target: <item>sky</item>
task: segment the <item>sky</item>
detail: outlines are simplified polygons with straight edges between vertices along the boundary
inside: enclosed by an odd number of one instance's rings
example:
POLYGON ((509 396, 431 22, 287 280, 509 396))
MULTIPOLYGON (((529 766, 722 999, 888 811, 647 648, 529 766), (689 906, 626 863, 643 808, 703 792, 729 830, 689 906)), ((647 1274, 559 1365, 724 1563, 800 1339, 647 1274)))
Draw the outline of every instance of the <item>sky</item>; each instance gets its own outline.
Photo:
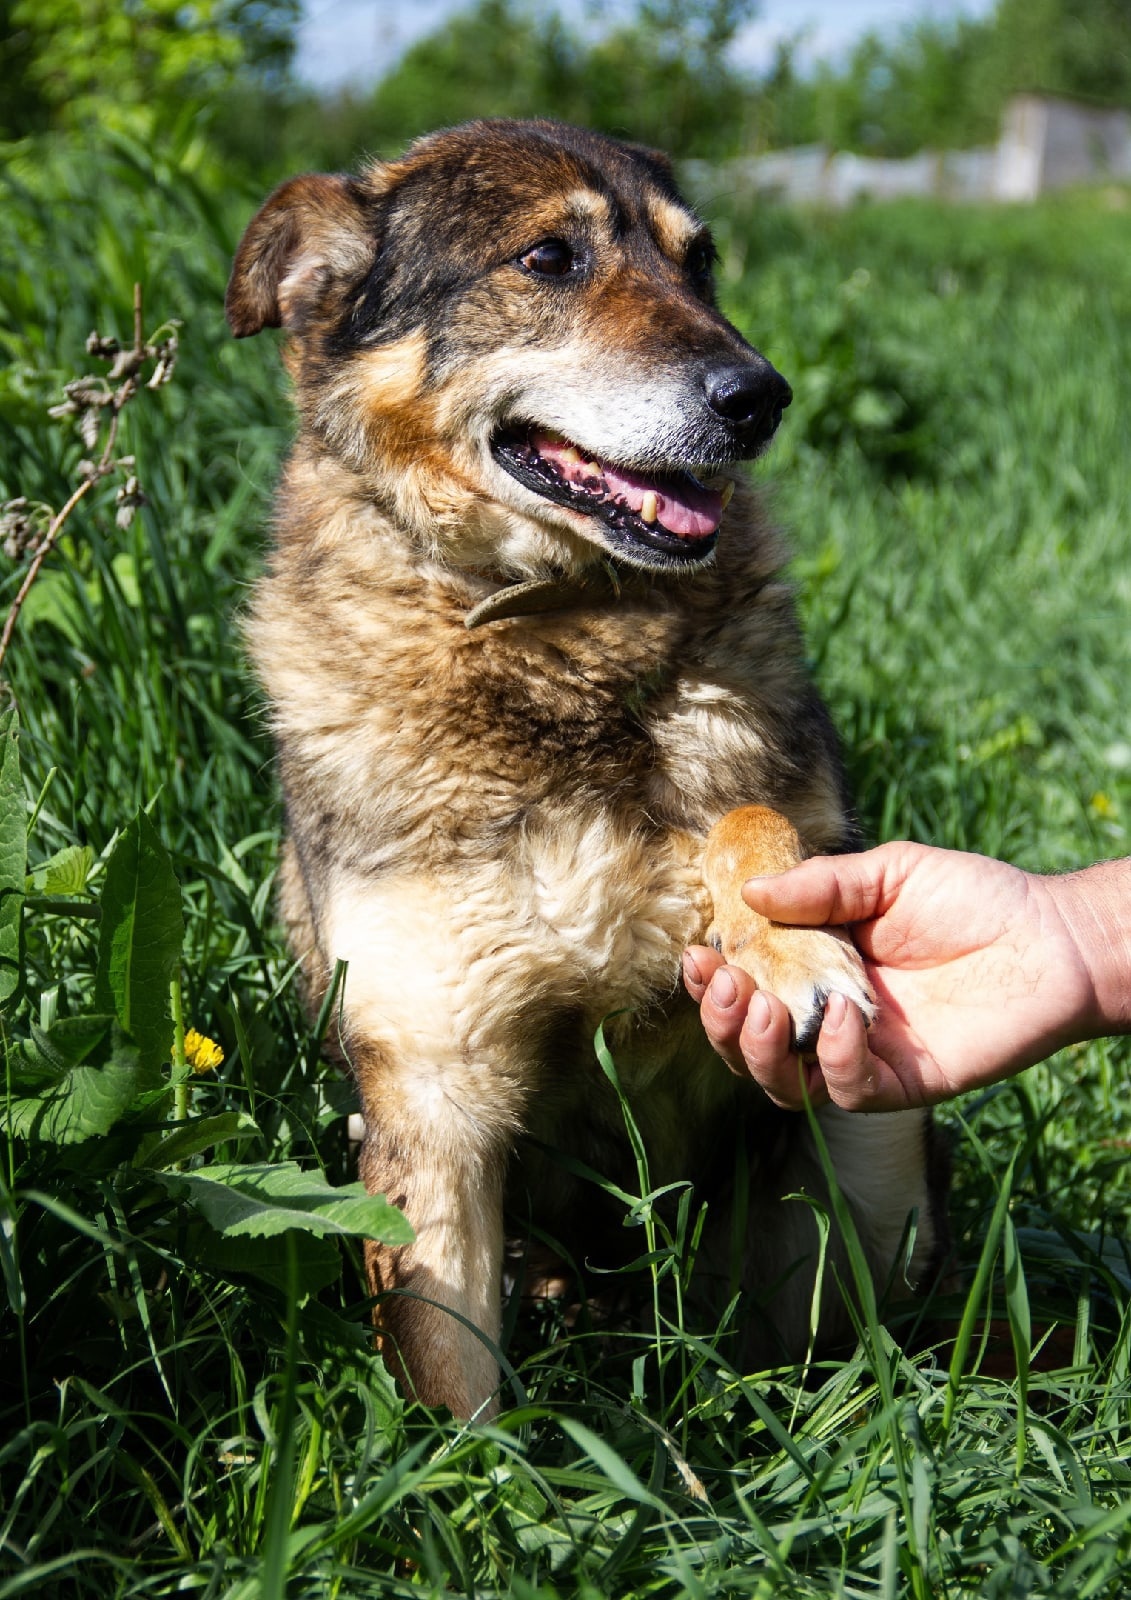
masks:
MULTIPOLYGON (((401 52, 416 38, 439 27, 445 17, 468 0, 305 0, 303 21, 300 27, 297 66, 301 78, 320 88, 372 82, 389 70, 401 52)), ((770 65, 778 41, 805 31, 806 41, 797 58, 799 62, 841 57, 866 30, 888 31, 925 16, 941 21, 961 15, 983 14, 991 9, 995 0, 761 0, 756 18, 736 41, 735 57, 754 70, 770 65)), ((565 13, 581 12, 576 0, 563 0, 565 13)))

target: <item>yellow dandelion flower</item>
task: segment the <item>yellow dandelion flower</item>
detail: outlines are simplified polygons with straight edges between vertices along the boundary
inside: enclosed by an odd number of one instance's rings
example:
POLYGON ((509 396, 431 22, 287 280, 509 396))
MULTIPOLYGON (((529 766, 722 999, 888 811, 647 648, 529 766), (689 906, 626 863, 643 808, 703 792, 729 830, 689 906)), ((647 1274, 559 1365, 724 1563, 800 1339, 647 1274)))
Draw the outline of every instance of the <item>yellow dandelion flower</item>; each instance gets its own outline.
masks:
POLYGON ((1103 820, 1109 819, 1117 815, 1118 808, 1109 795, 1103 792, 1098 792, 1093 795, 1089 804, 1089 810, 1094 817, 1103 820))
POLYGON ((224 1059, 224 1052, 218 1044, 195 1029, 189 1029, 184 1036, 185 1060, 195 1074, 201 1074, 217 1069, 224 1059))

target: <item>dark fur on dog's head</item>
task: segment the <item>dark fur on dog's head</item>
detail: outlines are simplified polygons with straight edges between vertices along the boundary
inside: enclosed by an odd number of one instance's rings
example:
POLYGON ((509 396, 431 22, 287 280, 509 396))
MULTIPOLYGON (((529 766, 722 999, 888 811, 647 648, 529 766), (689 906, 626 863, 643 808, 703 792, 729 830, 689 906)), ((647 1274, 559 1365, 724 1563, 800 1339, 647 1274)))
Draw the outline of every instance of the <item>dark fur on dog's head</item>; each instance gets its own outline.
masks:
POLYGON ((337 460, 429 552, 457 564, 523 572, 579 570, 606 554, 645 568, 687 570, 709 560, 725 497, 696 479, 761 451, 790 399, 787 384, 714 308, 710 233, 678 195, 669 163, 661 154, 553 123, 487 121, 430 135, 396 162, 371 165, 359 178, 307 175, 281 186, 252 221, 240 247, 228 291, 227 314, 237 337, 280 325, 293 335, 289 360, 308 439, 337 460))

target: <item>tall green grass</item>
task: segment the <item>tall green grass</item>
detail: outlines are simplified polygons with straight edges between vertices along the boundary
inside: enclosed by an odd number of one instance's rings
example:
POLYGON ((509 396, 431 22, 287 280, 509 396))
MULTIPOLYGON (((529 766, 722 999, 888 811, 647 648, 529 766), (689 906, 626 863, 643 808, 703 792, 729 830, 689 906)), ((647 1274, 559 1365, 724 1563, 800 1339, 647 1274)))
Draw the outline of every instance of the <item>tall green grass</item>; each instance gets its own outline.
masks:
MULTIPOLYGON (((730 1328, 682 1327, 672 1308, 694 1250, 697 1207, 690 1195, 667 1233, 649 1202, 646 1151, 633 1215, 656 1282, 649 1316, 615 1334, 509 1308, 503 1414, 473 1431, 403 1404, 370 1346, 357 1250, 289 1233, 254 1261, 135 1165, 121 1129, 71 1146, 8 1138, 0 1178, 0 1600, 8 1596, 607 1595, 807 1597, 1123 1596, 1131 1585, 1131 1388, 1127 1048, 1103 1042, 1074 1050, 945 1114, 956 1135, 955 1223, 964 1284, 930 1326, 886 1332, 864 1296, 859 1348, 848 1359, 754 1375, 732 1365, 730 1328)), ((996 852, 1046 870, 1127 851, 1131 798, 1131 460, 1131 264, 1124 216, 1100 194, 1014 214, 892 206, 824 220, 716 203, 728 308, 795 384, 798 398, 762 475, 790 539, 815 670, 841 728, 866 831, 996 852)), ((21 713, 32 866, 66 844, 90 844, 95 892, 115 837, 142 804, 171 853, 183 889, 185 1019, 223 1043, 224 1066, 194 1086, 190 1117, 250 1113, 258 1132, 207 1151, 209 1161, 299 1161, 346 1182, 349 1092, 322 1064, 270 912, 279 810, 258 701, 239 650, 237 611, 258 563, 270 488, 290 425, 270 343, 229 341, 220 314, 227 260, 257 196, 234 193, 191 143, 157 160, 122 141, 94 151, 26 147, 12 151, 0 195, 0 492, 60 504, 83 450, 43 415, 77 369, 90 328, 128 334, 133 281, 144 284, 148 323, 182 317, 183 362, 172 385, 131 407, 124 424, 149 501, 125 534, 115 526, 112 490, 83 512, 26 606, 6 668, 21 713)), ((25 995, 4 1022, 5 1052, 31 1018, 81 1012, 92 996, 94 923, 26 908, 25 995)), ((6 567, 0 610, 20 579, 6 567)))

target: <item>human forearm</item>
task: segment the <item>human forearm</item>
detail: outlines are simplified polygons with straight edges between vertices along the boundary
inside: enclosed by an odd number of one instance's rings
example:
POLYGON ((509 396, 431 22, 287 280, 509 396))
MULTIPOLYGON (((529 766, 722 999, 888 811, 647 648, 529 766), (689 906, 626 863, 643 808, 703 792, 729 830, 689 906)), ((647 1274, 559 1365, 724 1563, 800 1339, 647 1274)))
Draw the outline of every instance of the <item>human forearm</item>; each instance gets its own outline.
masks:
POLYGON ((1091 981, 1092 997, 1079 1019, 1074 1019, 1074 1033, 1079 1039, 1131 1032, 1131 857, 1106 862, 1060 877, 1042 880, 1079 953, 1091 981))

